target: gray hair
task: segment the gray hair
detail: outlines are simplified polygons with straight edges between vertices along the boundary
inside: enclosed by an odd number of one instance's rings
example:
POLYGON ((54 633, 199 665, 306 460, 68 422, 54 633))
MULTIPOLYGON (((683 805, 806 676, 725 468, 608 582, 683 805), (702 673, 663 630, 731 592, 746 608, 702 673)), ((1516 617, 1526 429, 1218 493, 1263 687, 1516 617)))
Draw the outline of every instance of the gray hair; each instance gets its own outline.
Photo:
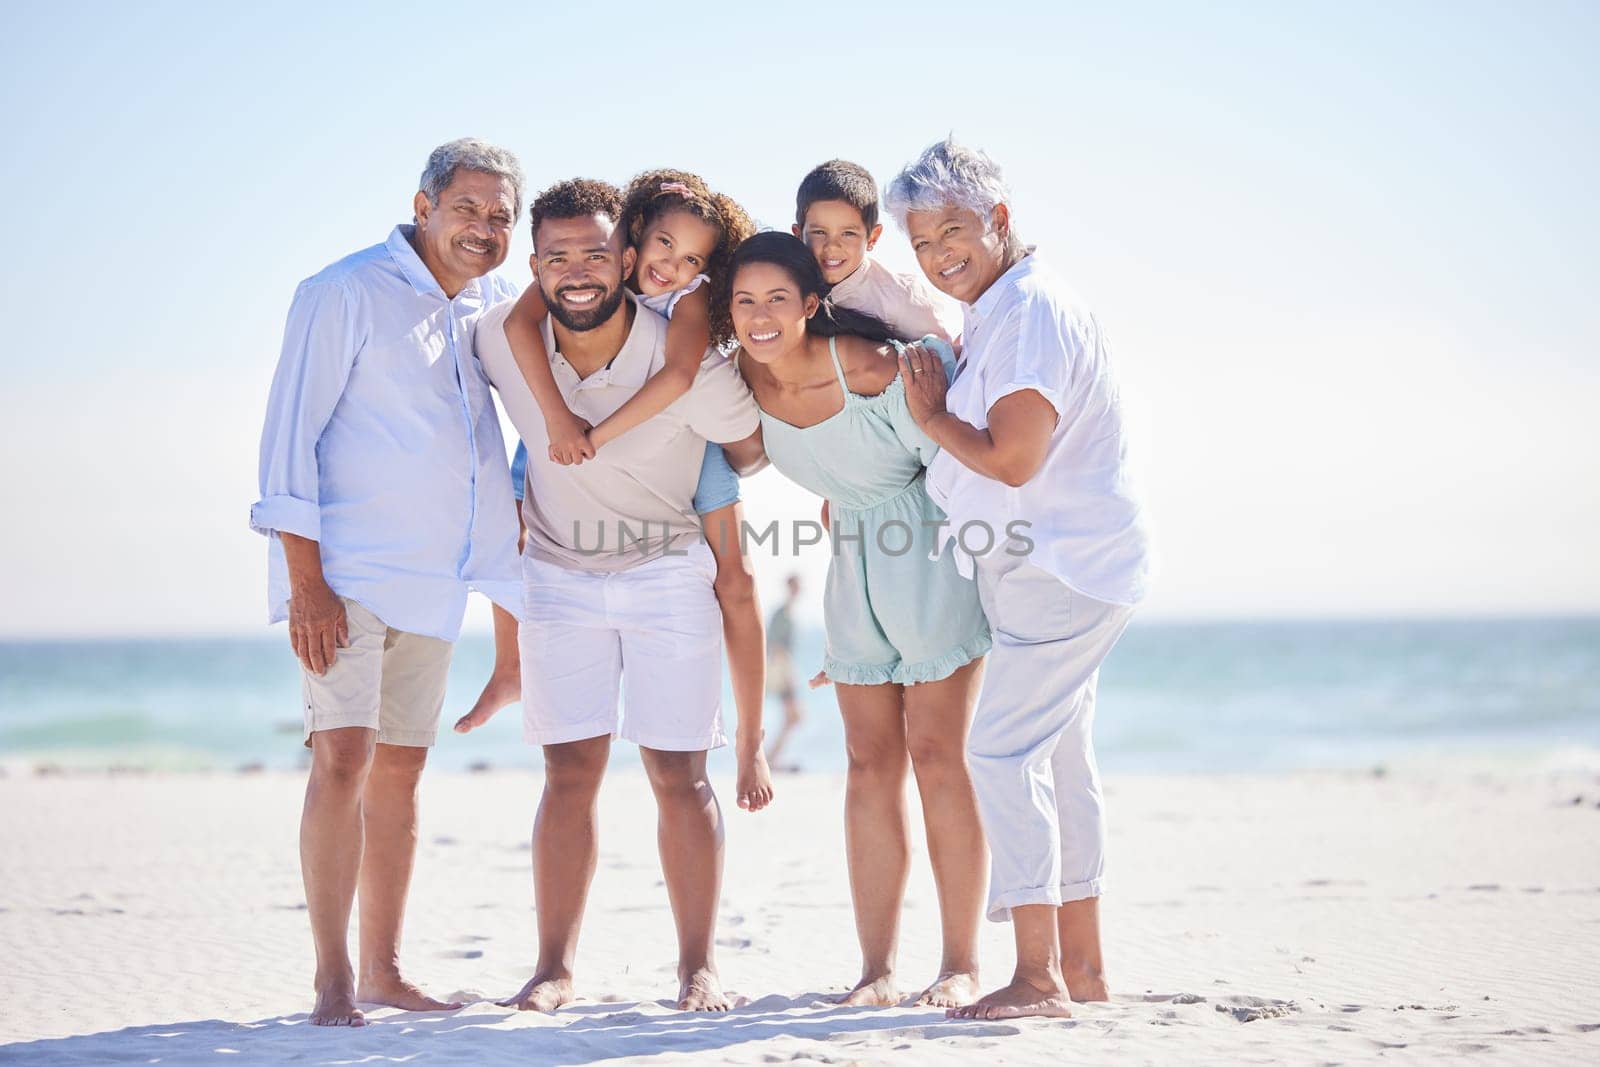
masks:
POLYGON ((524 172, 518 159, 508 150, 476 138, 461 138, 442 145, 432 151, 420 179, 419 188, 428 198, 429 202, 436 207, 443 191, 450 185, 459 169, 481 172, 509 180, 513 187, 515 215, 520 216, 522 194, 525 181, 524 172))
MULTIPOLYGON (((995 205, 1011 202, 1011 193, 998 164, 984 151, 959 144, 952 135, 926 148, 917 159, 905 166, 885 189, 884 206, 902 230, 906 229, 907 214, 912 211, 931 211, 953 205, 973 210, 989 225, 995 205)), ((1013 226, 1008 234, 1008 244, 1014 248, 1022 247, 1013 226)))

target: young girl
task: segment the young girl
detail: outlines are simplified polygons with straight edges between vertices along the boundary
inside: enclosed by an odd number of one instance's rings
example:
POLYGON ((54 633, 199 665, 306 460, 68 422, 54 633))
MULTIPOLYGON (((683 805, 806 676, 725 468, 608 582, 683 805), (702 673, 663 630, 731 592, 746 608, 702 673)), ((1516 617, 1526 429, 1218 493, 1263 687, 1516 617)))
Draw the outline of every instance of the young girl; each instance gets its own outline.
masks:
MULTIPOLYGON (((924 467, 938 449, 912 421, 898 370, 899 346, 880 319, 834 306, 821 298, 823 275, 805 243, 792 236, 768 231, 745 240, 732 258, 731 315, 741 348, 736 359, 759 407, 766 451, 774 468, 827 500, 834 544, 824 601, 827 648, 824 671, 834 683, 845 729, 849 763, 846 799, 847 857, 863 964, 861 978, 844 1002, 851 1005, 892 1005, 900 999, 894 971, 899 915, 910 863, 904 784, 908 764, 915 770, 941 912, 944 954, 939 976, 918 997, 919 1004, 950 1007, 968 1003, 978 995, 976 945, 983 897, 984 843, 963 749, 991 635, 972 583, 960 578, 949 555, 931 561, 928 530, 946 519, 924 490, 924 467)), ((949 363, 955 359, 947 344, 929 338, 949 363)))
MULTIPOLYGON (((505 321, 505 332, 516 361, 547 422, 551 461, 566 464, 592 459, 597 449, 667 408, 690 389, 709 345, 726 345, 733 336, 725 301, 709 300, 713 280, 724 276, 733 251, 755 229, 746 212, 731 198, 712 192, 696 174, 663 168, 638 175, 628 186, 620 227, 636 253, 634 274, 626 281, 642 305, 669 318, 663 367, 614 413, 592 428, 571 413, 556 386, 540 328, 547 311, 539 286, 528 286, 505 321)), ((718 568, 714 586, 722 614, 731 681, 737 710, 738 806, 754 812, 769 804, 773 792, 762 744, 765 637, 750 564, 742 549, 738 479, 719 446, 708 443, 694 502, 718 568)), ((455 729, 465 733, 520 696, 515 622, 496 609, 496 666, 481 698, 455 729)), ((520 495, 521 446, 514 470, 520 495)))

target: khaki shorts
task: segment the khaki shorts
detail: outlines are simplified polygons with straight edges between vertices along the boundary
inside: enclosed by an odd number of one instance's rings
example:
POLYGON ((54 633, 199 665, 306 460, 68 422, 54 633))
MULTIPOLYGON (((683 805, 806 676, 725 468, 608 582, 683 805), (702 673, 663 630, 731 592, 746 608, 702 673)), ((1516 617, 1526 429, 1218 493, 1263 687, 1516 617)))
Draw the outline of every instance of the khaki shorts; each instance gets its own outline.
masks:
POLYGON ((412 747, 430 747, 435 743, 453 645, 450 641, 392 629, 358 602, 341 596, 347 614, 349 647, 338 649, 333 665, 320 677, 302 668, 302 689, 305 712, 305 743, 309 748, 311 735, 317 731, 354 727, 375 729, 378 743, 412 747))

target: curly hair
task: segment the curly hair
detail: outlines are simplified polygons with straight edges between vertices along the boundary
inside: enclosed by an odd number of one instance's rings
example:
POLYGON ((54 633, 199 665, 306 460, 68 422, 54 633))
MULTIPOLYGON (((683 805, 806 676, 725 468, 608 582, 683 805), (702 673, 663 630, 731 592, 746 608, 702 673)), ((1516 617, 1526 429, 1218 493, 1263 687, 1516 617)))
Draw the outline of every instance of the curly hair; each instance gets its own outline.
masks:
POLYGON ((529 206, 531 233, 536 247, 539 227, 544 219, 574 219, 596 214, 604 215, 616 223, 622 219, 623 199, 622 191, 610 183, 594 179, 577 178, 557 183, 540 193, 529 206))
POLYGON ((649 226, 668 211, 682 210, 714 227, 720 236, 703 269, 710 281, 710 304, 709 321, 712 345, 727 345, 734 337, 727 291, 733 251, 755 231, 755 225, 742 207, 729 196, 711 191, 702 178, 689 172, 661 167, 641 173, 630 182, 624 195, 620 225, 631 245, 638 249, 649 226))

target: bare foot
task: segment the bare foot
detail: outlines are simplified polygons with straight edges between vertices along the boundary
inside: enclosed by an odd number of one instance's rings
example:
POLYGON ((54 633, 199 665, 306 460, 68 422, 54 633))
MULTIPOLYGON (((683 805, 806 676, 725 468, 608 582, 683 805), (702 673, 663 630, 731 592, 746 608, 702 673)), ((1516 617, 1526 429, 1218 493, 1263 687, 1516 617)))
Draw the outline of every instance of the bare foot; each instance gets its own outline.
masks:
POLYGON ((1103 975, 1067 972, 1065 976, 1067 988, 1072 1001, 1080 1003, 1095 1002, 1107 1002, 1111 999, 1108 987, 1103 975))
POLYGON ((1070 999, 1064 986, 1051 983, 1045 986, 1038 985, 1026 978, 1017 976, 1010 984, 983 997, 970 1005, 952 1008, 947 1011, 947 1017, 958 1019, 1004 1019, 1030 1016, 1071 1017, 1070 999))
POLYGON ((887 1007, 897 1005, 901 998, 892 974, 886 974, 877 977, 865 978, 849 993, 840 999, 839 1003, 843 1006, 887 1007))
POLYGON ((406 1011, 454 1011, 464 1006, 461 1002, 445 1002, 424 994, 419 988, 396 973, 365 975, 356 994, 356 1000, 362 1003, 375 1004, 396 1008, 406 1011))
POLYGON ((342 978, 328 983, 318 982, 316 1002, 309 1019, 311 1024, 321 1026, 350 1026, 357 1027, 366 1025, 364 1014, 356 1007, 352 987, 354 981, 350 978, 342 978))
POLYGON ((494 671, 473 707, 453 725, 454 732, 465 734, 486 723, 502 708, 521 699, 519 668, 494 671))
POLYGON ((723 1012, 729 1010, 731 1004, 721 988, 716 972, 708 967, 693 971, 681 981, 678 1004, 678 1010, 697 1012, 723 1012))
POLYGON ((943 973, 926 989, 920 994, 915 1002, 917 1006, 953 1008, 973 1003, 979 996, 978 977, 976 971, 943 973))
POLYGON ((571 978, 541 974, 536 975, 528 981, 519 993, 510 998, 497 1002, 500 1006, 513 1007, 527 1011, 552 1012, 574 1000, 575 995, 571 978))

